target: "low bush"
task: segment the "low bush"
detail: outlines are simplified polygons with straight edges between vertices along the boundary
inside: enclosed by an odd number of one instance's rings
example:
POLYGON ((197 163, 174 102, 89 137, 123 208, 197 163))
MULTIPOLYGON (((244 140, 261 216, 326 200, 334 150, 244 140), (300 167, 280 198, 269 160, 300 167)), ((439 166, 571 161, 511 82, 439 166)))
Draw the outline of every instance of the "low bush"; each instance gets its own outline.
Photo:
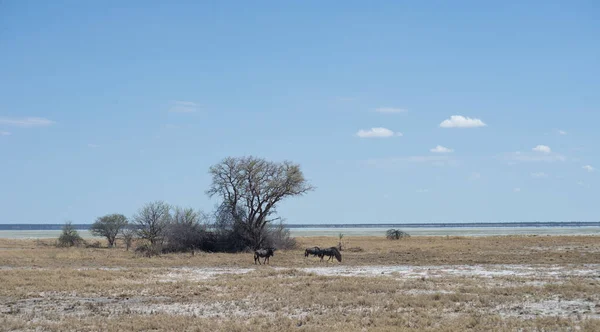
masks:
POLYGON ((63 227, 61 235, 58 239, 57 246, 62 247, 66 247, 79 246, 84 244, 84 240, 80 236, 76 229, 72 225, 70 221, 67 221, 63 227))
POLYGON ((290 231, 281 220, 278 224, 270 225, 266 232, 265 238, 265 242, 263 247, 270 247, 278 249, 287 249, 285 250, 294 249, 297 247, 297 243, 295 239, 290 235, 290 231))
POLYGON ((398 229, 390 229, 386 231, 386 237, 391 240, 398 240, 404 238, 410 237, 411 236, 407 233, 398 229))

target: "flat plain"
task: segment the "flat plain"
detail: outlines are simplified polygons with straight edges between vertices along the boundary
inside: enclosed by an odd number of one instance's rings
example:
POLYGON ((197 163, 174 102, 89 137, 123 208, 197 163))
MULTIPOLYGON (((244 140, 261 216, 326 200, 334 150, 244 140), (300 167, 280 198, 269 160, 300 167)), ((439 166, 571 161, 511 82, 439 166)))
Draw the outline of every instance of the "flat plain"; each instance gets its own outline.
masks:
POLYGON ((327 247, 337 245, 337 237, 298 237, 298 248, 293 250, 277 250, 268 265, 255 265, 251 253, 225 254, 219 253, 169 254, 148 258, 120 248, 55 248, 51 239, 41 240, 0 239, 0 331, 96 331, 101 330, 146 331, 150 330, 171 331, 321 331, 325 330, 366 331, 600 331, 600 236, 553 236, 415 237, 394 241, 379 237, 343 237, 342 263, 304 256, 304 248, 315 246, 327 247))

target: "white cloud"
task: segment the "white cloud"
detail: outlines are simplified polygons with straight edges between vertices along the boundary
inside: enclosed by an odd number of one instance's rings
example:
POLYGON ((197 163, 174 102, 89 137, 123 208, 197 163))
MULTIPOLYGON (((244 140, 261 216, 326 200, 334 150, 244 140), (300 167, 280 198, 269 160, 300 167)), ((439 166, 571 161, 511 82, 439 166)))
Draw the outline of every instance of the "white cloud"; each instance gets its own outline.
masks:
POLYGON ((172 104, 171 109, 170 107, 169 112, 176 113, 192 113, 197 111, 198 104, 194 102, 186 101, 173 101, 172 104))
POLYGON ((589 165, 586 165, 582 167, 584 169, 589 172, 591 172, 595 171, 595 168, 593 166, 589 165))
POLYGON ((547 154, 550 154, 552 152, 550 147, 545 145, 538 145, 532 149, 532 151, 539 152, 547 154))
POLYGON ((89 143, 86 145, 90 148, 98 148, 99 146, 100 145, 89 143))
POLYGON ((454 152, 454 150, 440 145, 438 145, 434 148, 430 149, 431 152, 436 153, 450 153, 454 152))
POLYGON ((558 130, 558 134, 561 135, 567 135, 568 133, 566 131, 562 130, 558 130))
POLYGON ((376 109, 373 111, 380 113, 386 113, 390 114, 397 113, 404 113, 408 111, 405 109, 398 108, 392 107, 381 107, 376 109))
POLYGON ((429 189, 419 189, 415 192, 420 193, 428 193, 429 191, 429 189))
POLYGON ((531 176, 534 178, 547 178, 548 176, 548 174, 544 172, 534 172, 536 173, 531 173, 531 176))
POLYGON ((0 124, 17 127, 25 128, 38 127, 42 127, 49 126, 55 124, 55 122, 45 118, 37 117, 26 117, 18 118, 4 117, 0 117, 0 124))
POLYGON ((403 134, 399 132, 395 133, 391 130, 386 128, 380 127, 376 127, 368 130, 364 130, 362 129, 357 132, 356 135, 361 138, 384 138, 396 136, 403 136, 403 134))
POLYGON ((11 132, 5 131, 0 131, 0 136, 10 136, 11 134, 11 132))
POLYGON ((483 127, 487 126, 483 121, 479 119, 466 117, 459 115, 453 115, 448 119, 445 120, 438 125, 443 128, 470 128, 483 127))
POLYGON ((516 193, 521 192, 521 188, 514 188, 513 191, 514 192, 516 193))

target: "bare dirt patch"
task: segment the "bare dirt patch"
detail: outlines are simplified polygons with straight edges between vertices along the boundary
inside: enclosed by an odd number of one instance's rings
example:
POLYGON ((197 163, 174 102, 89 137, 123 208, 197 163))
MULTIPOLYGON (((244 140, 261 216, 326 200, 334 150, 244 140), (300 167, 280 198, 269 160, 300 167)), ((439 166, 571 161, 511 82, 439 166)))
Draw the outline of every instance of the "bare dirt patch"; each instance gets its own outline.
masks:
POLYGON ((495 308, 500 315, 507 316, 527 318, 544 317, 567 317, 571 316, 591 318, 597 319, 600 318, 600 303, 584 299, 565 300, 559 299, 550 299, 531 302, 527 301, 519 304, 502 305, 495 308))
POLYGON ((298 270, 314 273, 321 275, 338 276, 392 276, 400 278, 440 277, 457 276, 488 278, 507 276, 535 276, 538 278, 565 278, 573 276, 595 276, 600 277, 600 264, 593 264, 570 266, 564 266, 554 265, 546 266, 524 265, 501 265, 459 265, 429 266, 362 266, 358 267, 344 266, 319 267, 311 268, 301 268, 298 270))
MULTIPOLYGON (((529 285, 543 286, 549 280, 558 280, 573 277, 590 277, 600 279, 600 264, 570 265, 500 265, 470 265, 418 266, 335 266, 299 268, 293 269, 305 273, 325 276, 352 277, 392 277, 400 279, 415 278, 468 277, 486 278, 509 277, 535 277, 535 279, 525 283, 529 285)), ((212 279, 224 274, 244 274, 258 270, 255 268, 225 268, 213 267, 191 268, 170 268, 167 273, 155 276, 160 282, 172 282, 184 280, 195 281, 212 279)), ((278 267, 265 267, 261 269, 272 269, 276 271, 287 271, 291 269, 278 267)))
POLYGON ((183 267, 181 268, 170 268, 167 273, 155 276, 159 282, 177 282, 182 280, 193 281, 198 281, 211 279, 224 274, 243 274, 256 270, 253 268, 229 268, 211 267, 195 268, 183 267))

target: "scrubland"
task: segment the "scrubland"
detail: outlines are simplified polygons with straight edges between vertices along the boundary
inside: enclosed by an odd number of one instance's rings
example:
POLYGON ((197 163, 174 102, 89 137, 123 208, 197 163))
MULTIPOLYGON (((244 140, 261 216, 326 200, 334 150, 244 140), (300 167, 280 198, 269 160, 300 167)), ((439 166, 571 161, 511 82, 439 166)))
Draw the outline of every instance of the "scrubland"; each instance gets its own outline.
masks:
POLYGON ((343 239, 342 261, 321 262, 317 257, 304 257, 304 248, 316 245, 321 247, 338 245, 336 237, 315 237, 297 238, 299 246, 294 250, 276 251, 269 265, 255 265, 251 253, 227 254, 218 253, 170 254, 148 258, 120 248, 55 248, 50 240, 0 240, 0 331, 99 331, 145 331, 149 330, 182 331, 340 331, 467 331, 600 331, 600 236, 500 236, 496 237, 414 237, 394 242, 380 237, 349 237, 343 239))

